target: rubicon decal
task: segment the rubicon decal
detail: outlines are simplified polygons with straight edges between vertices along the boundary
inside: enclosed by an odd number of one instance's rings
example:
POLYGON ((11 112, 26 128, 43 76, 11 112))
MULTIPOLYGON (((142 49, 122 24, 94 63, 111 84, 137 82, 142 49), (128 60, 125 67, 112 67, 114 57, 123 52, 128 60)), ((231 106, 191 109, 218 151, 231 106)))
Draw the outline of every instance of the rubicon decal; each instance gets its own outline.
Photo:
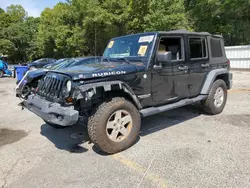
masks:
POLYGON ((97 73, 92 74, 92 77, 99 77, 104 76, 117 75, 126 74, 126 71, 113 71, 111 72, 97 73))

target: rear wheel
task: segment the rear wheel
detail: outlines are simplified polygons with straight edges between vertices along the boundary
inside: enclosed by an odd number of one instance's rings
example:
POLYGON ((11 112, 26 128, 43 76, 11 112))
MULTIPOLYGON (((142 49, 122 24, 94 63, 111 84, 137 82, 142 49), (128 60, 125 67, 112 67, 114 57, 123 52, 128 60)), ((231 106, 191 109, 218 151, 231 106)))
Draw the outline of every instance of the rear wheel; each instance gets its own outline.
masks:
POLYGON ((140 114, 136 107, 132 103, 128 101, 123 98, 118 97, 113 99, 109 102, 103 102, 94 112, 89 118, 88 125, 88 130, 89 136, 92 142, 99 148, 103 151, 110 154, 116 153, 125 150, 131 146, 135 143, 140 131, 141 119, 140 114))
POLYGON ((4 75, 4 73, 1 69, 0 71, 0 77, 1 79, 4 75))
POLYGON ((207 99, 203 101, 202 102, 203 107, 205 112, 209 114, 214 115, 218 114, 222 112, 225 106, 227 99, 227 88, 226 83, 222 80, 216 80, 213 85, 211 89, 207 99))

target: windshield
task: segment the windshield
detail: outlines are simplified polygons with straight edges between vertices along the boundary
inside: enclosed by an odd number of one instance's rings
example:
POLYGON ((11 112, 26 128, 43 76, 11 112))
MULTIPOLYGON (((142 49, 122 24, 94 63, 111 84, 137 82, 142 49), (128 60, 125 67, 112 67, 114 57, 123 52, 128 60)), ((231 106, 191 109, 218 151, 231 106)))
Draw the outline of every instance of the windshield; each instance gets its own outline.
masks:
POLYGON ((43 61, 45 59, 37 59, 39 60, 35 60, 34 63, 38 63, 43 61))
POLYGON ((117 38, 110 41, 103 55, 103 59, 118 58, 125 58, 130 59, 130 57, 133 58, 145 58, 149 57, 152 48, 155 35, 151 34, 152 35, 147 34, 141 35, 134 35, 117 38))
POLYGON ((76 61, 75 59, 68 59, 66 60, 65 60, 58 64, 53 65, 50 67, 48 68, 51 70, 55 70, 67 67, 68 66, 72 63, 76 61))

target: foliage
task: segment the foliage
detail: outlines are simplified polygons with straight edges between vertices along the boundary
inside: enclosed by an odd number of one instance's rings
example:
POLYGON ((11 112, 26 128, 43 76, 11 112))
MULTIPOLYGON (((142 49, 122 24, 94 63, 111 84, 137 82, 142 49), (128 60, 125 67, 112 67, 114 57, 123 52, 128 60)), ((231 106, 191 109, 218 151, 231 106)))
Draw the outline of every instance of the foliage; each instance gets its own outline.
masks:
POLYGON ((169 30, 190 29, 189 26, 187 14, 185 11, 184 2, 184 0, 152 0, 150 4, 150 13, 147 15, 146 20, 147 20, 146 29, 147 31, 158 30, 168 31, 169 30))
POLYGON ((225 37, 226 45, 242 45, 250 43, 250 0, 146 0, 67 0, 65 3, 60 2, 53 8, 46 8, 41 14, 39 18, 29 17, 27 13, 21 5, 11 5, 6 10, 0 9, 0 54, 8 54, 10 62, 23 62, 33 60, 42 57, 52 57, 56 58, 69 57, 75 57, 87 55, 101 55, 110 38, 122 35, 140 32, 160 30, 166 30, 185 29, 197 31, 206 31, 217 34, 221 34, 225 37))

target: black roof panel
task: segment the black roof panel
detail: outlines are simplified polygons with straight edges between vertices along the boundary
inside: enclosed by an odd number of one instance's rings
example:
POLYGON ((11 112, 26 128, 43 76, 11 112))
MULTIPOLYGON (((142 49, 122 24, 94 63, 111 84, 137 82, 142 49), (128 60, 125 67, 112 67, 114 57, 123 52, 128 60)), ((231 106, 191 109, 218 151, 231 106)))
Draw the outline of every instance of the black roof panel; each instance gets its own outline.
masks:
POLYGON ((173 33, 182 34, 197 35, 207 35, 205 36, 212 35, 210 33, 206 32, 195 32, 184 30, 173 30, 171 31, 158 31, 158 33, 167 34, 175 34, 173 33))
POLYGON ((207 32, 195 32, 184 30, 173 30, 169 31, 161 31, 147 32, 141 33, 131 34, 123 36, 113 38, 113 39, 117 38, 124 37, 132 35, 140 35, 144 34, 142 35, 149 34, 147 35, 163 34, 180 34, 195 35, 206 36, 221 37, 222 39, 222 36, 218 35, 213 35, 207 32))

